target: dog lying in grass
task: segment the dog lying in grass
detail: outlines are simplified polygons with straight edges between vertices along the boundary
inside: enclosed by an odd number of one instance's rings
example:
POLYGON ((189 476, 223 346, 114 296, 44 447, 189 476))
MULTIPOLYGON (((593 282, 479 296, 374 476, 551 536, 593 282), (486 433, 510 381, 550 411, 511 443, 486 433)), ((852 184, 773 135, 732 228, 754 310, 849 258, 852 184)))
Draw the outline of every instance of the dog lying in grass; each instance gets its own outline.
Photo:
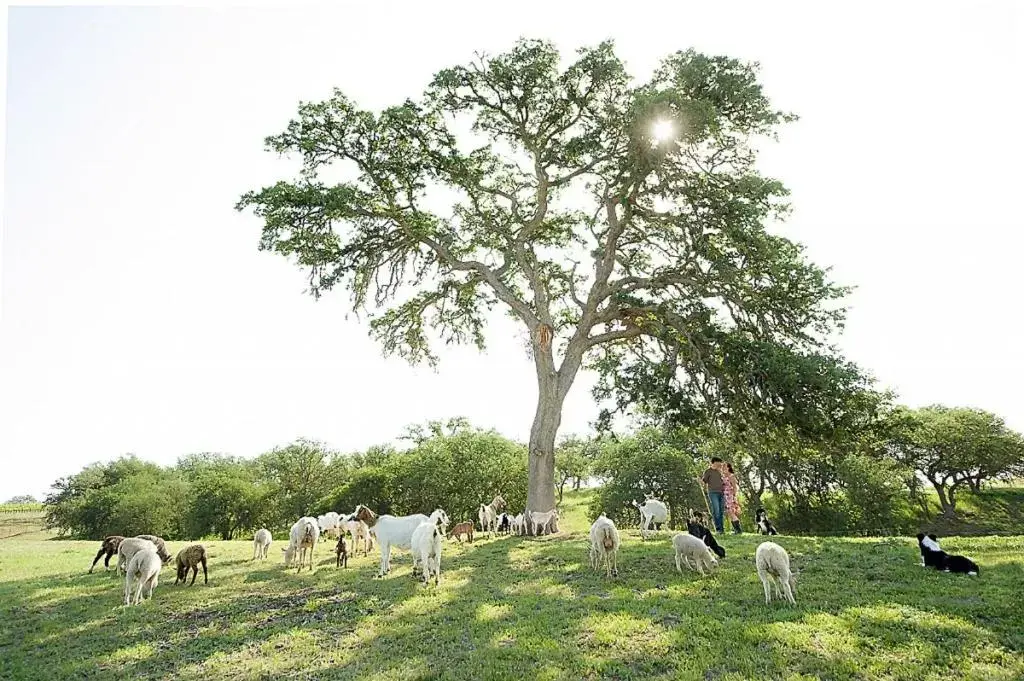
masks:
POLYGON ((939 571, 966 574, 972 576, 980 576, 980 570, 977 564, 965 556, 949 554, 942 550, 935 534, 926 535, 918 532, 917 538, 921 555, 923 567, 931 567, 939 571))
POLYGON ((720 546, 707 526, 704 514, 691 508, 689 511, 689 517, 687 523, 687 530, 689 534, 700 539, 720 558, 724 558, 726 554, 725 549, 720 546))

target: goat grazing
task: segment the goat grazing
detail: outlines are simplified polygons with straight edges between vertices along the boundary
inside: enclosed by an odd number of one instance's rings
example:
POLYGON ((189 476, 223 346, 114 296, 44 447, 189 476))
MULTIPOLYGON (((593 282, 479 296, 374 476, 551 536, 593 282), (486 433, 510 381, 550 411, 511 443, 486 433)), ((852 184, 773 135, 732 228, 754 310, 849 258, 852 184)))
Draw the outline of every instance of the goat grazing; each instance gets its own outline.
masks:
POLYGON ((439 584, 440 576, 440 559, 441 555, 443 530, 441 526, 441 518, 435 520, 422 523, 414 530, 411 540, 413 555, 413 575, 415 576, 417 563, 420 563, 424 584, 428 584, 431 576, 435 576, 435 586, 439 584))
POLYGON ((709 547, 700 539, 688 533, 681 533, 675 535, 672 541, 675 554, 675 564, 678 572, 682 573, 682 564, 686 564, 687 568, 694 569, 703 577, 706 568, 710 573, 711 568, 717 564, 717 560, 709 547))
POLYGON ((116 569, 118 574, 125 571, 132 557, 139 551, 145 549, 151 549, 157 553, 157 546, 150 540, 137 537, 123 539, 118 546, 118 560, 116 569))
POLYGON ((137 538, 151 541, 156 547, 157 553, 164 564, 168 563, 172 558, 171 554, 167 553, 165 541, 161 537, 153 535, 144 534, 140 535, 137 535, 137 538))
POLYGON ((496 495, 490 504, 481 504, 478 511, 478 517, 481 528, 481 533, 489 532, 493 535, 496 531, 497 527, 497 519, 498 513, 504 509, 506 505, 505 501, 500 495, 496 495))
POLYGON ((340 522, 341 516, 333 510, 323 515, 317 517, 317 522, 322 535, 329 538, 335 538, 341 533, 340 522))
POLYGON ((448 538, 456 538, 461 544, 461 536, 466 535, 471 544, 473 541, 473 537, 474 525, 470 520, 456 524, 448 533, 448 538))
POLYGON ((181 549, 176 556, 176 577, 175 586, 180 582, 184 584, 187 578, 188 570, 192 570, 192 579, 190 585, 194 585, 198 572, 199 565, 202 565, 204 576, 204 584, 208 583, 207 560, 207 552, 204 546, 200 544, 191 544, 181 549))
POLYGON ((308 562, 310 570, 314 570, 313 561, 314 551, 320 535, 320 529, 315 519, 307 516, 299 519, 292 527, 290 531, 290 538, 288 546, 283 549, 285 566, 289 567, 297 554, 298 562, 297 572, 301 571, 308 552, 308 562))
POLYGON ((407 550, 412 549, 412 536, 417 527, 424 522, 439 523, 443 533, 447 526, 449 521, 447 514, 441 509, 436 509, 429 517, 423 514, 416 514, 400 517, 385 514, 379 516, 364 505, 358 505, 352 516, 366 524, 377 538, 380 546, 381 554, 380 566, 377 577, 382 578, 390 572, 390 556, 392 547, 407 550))
POLYGON ((269 530, 262 528, 255 533, 253 543, 254 549, 253 560, 259 559, 263 560, 267 558, 268 551, 272 541, 272 535, 269 530))
POLYGON ((640 530, 642 539, 646 539, 650 533, 650 526, 654 525, 656 530, 661 525, 667 522, 668 516, 668 509, 664 503, 652 497, 648 497, 642 505, 634 500, 632 505, 637 508, 640 514, 640 530))
POLYGON ((153 590, 157 585, 160 571, 163 563, 156 550, 147 547, 136 551, 128 563, 126 569, 124 593, 126 606, 140 603, 143 597, 151 598, 153 590), (131 597, 134 590, 134 601, 131 597))
POLYGON ((110 558, 117 554, 120 543, 126 538, 119 535, 112 535, 104 538, 100 549, 97 554, 88 573, 92 573, 94 568, 100 557, 105 555, 104 564, 104 569, 108 571, 110 558))
POLYGON ((590 529, 590 559, 591 565, 595 570, 599 568, 603 560, 606 570, 606 577, 617 576, 617 555, 620 545, 620 537, 614 522, 602 513, 594 522, 590 529))
POLYGON ((782 600, 783 596, 791 603, 795 604, 796 583, 800 571, 791 570, 790 563, 790 557, 783 547, 773 542, 762 542, 755 551, 755 559, 756 569, 763 586, 766 605, 771 601, 769 582, 773 585, 776 598, 782 600))

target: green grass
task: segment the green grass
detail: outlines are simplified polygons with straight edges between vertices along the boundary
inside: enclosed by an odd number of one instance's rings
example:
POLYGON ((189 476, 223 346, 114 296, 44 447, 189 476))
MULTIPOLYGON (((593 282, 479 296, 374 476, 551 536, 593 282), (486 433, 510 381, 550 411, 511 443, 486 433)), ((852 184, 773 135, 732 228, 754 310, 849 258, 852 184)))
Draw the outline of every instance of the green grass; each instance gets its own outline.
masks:
POLYGON ((283 570, 278 539, 266 563, 252 563, 249 542, 209 541, 211 580, 209 586, 175 587, 172 567, 165 568, 153 600, 133 609, 121 606, 121 582, 111 573, 86 574, 99 542, 48 541, 46 532, 0 540, 0 676, 4 679, 421 679, 598 679, 950 679, 1024 679, 1024 618, 1018 601, 1024 581, 1024 537, 947 538, 946 549, 966 553, 982 564, 980 579, 920 569, 913 539, 778 538, 803 572, 795 606, 766 604, 751 559, 759 538, 749 535, 721 539, 730 555, 710 578, 674 572, 669 531, 642 543, 635 530, 625 530, 618 579, 607 580, 586 565, 586 494, 566 495, 560 537, 478 539, 473 545, 444 544, 441 587, 424 587, 410 577, 408 553, 399 553, 387 580, 373 580, 377 557, 351 559, 348 570, 335 569, 328 547, 321 543, 315 574, 283 570))

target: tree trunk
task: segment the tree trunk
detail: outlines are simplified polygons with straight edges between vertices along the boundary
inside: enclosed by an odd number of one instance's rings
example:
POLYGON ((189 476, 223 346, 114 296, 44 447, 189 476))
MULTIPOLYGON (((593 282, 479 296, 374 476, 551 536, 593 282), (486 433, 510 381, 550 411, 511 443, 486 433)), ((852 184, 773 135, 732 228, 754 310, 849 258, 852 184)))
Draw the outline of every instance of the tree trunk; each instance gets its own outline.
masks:
POLYGON ((952 518, 956 516, 955 509, 955 491, 951 489, 947 490, 945 483, 932 480, 931 482, 936 490, 942 511, 943 515, 952 518))
POLYGON ((557 394, 552 381, 551 389, 545 389, 546 385, 541 384, 537 409, 530 437, 529 450, 529 481, 527 501, 527 510, 545 512, 555 508, 555 482, 554 457, 555 441, 560 423, 562 403, 557 394))
MULTIPOLYGON (((527 510, 545 512, 555 509, 555 474, 554 459, 555 441, 560 423, 564 400, 578 372, 585 349, 585 335, 576 334, 567 347, 565 357, 560 367, 556 371, 552 351, 553 337, 545 338, 535 332, 533 350, 538 382, 538 402, 530 437, 529 449, 527 510)), ((556 520, 553 531, 558 531, 556 520)))

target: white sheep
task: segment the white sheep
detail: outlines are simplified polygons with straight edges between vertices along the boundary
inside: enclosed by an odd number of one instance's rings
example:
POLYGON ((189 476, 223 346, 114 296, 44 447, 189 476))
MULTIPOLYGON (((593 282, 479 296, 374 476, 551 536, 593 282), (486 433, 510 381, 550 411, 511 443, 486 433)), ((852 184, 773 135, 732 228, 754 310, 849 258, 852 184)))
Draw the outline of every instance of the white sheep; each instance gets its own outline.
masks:
POLYGON ((411 540, 413 556, 413 575, 415 576, 418 562, 422 571, 424 584, 428 584, 432 574, 435 578, 435 586, 439 584, 440 576, 440 562, 442 547, 442 539, 444 532, 441 528, 441 519, 439 518, 434 522, 423 522, 414 530, 411 540))
POLYGON ((717 560, 711 549, 700 539, 688 533, 680 532, 674 536, 672 540, 675 554, 675 564, 678 572, 682 573, 682 566, 684 562, 689 569, 695 569, 700 575, 705 575, 705 567, 709 572, 712 567, 717 565, 717 560))
POLYGON ((261 559, 266 559, 269 548, 272 542, 272 535, 270 531, 265 528, 261 528, 255 533, 253 543, 254 549, 253 560, 261 559))
POLYGON ((311 572, 313 568, 313 559, 314 551, 320 535, 320 529, 316 519, 309 517, 302 517, 291 527, 289 545, 281 550, 284 552, 284 562, 286 567, 290 566, 298 553, 298 570, 300 572, 308 551, 308 562, 311 572))
POLYGON ((140 604, 143 597, 151 599, 153 590, 157 585, 160 571, 163 565, 163 561, 159 556, 154 545, 152 549, 145 547, 141 548, 134 553, 127 564, 125 579, 124 597, 126 606, 140 604), (134 601, 131 600, 134 591, 134 601))
POLYGON ((595 570, 599 569, 602 559, 605 565, 607 577, 617 576, 617 555, 620 545, 620 537, 614 522, 602 513, 594 522, 590 529, 590 559, 591 565, 595 570))
POLYGON ((529 513, 529 526, 533 528, 533 535, 539 535, 554 532, 559 518, 557 508, 546 512, 533 511, 529 513))
MULTIPOLYGON (((366 523, 372 533, 377 537, 381 552, 380 566, 377 577, 382 578, 390 572, 390 556, 392 547, 408 550, 412 548, 412 536, 418 526, 424 522, 436 523, 440 522, 442 532, 446 531, 449 520, 447 514, 441 509, 436 509, 429 517, 423 514, 416 514, 400 517, 385 514, 379 516, 363 505, 359 505, 353 513, 353 517, 366 523)), ((414 567, 416 561, 414 555, 414 567)))
POLYGON ((649 496, 642 505, 633 500, 633 506, 637 508, 641 516, 640 529, 642 538, 645 539, 649 536, 651 526, 654 525, 664 524, 668 518, 668 510, 665 504, 659 500, 649 496))
POLYGON ((117 573, 119 574, 125 571, 132 557, 139 551, 144 549, 148 550, 151 549, 157 553, 157 546, 151 540, 135 537, 123 539, 118 548, 118 554, 117 573))
POLYGON ((787 599, 790 603, 795 604, 796 585, 799 571, 791 569, 789 556, 784 548, 773 542, 763 542, 757 548, 755 554, 756 569, 764 589, 766 605, 771 599, 769 581, 774 589, 775 595, 778 600, 787 599))

